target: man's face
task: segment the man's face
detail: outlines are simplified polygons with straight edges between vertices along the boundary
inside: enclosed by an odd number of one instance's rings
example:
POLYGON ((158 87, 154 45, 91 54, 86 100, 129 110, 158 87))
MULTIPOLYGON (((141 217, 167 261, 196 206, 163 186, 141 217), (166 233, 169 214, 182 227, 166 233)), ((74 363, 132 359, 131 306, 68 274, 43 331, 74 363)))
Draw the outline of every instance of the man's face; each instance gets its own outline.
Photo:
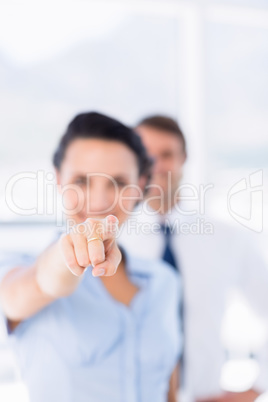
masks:
POLYGON ((154 160, 153 177, 152 175, 151 187, 148 193, 148 197, 157 196, 160 194, 159 186, 163 191, 167 196, 168 188, 168 180, 173 194, 177 189, 182 176, 182 171, 186 156, 182 142, 175 134, 165 131, 141 125, 136 130, 140 135, 145 146, 149 154, 154 160))

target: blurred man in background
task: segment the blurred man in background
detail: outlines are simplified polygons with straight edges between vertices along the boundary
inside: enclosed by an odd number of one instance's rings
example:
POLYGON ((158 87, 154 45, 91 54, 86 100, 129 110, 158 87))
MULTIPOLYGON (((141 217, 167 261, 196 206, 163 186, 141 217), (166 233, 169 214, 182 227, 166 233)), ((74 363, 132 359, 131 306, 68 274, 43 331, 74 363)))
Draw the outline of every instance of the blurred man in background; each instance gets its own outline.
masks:
POLYGON ((184 136, 176 121, 164 116, 157 115, 143 119, 136 128, 154 161, 154 170, 151 184, 148 189, 147 198, 137 210, 121 234, 120 243, 130 252, 140 253, 143 257, 161 258, 169 262, 182 276, 184 287, 184 297, 182 314, 185 342, 181 372, 181 383, 189 401, 225 402, 253 402, 268 386, 266 367, 261 368, 260 374, 252 388, 238 393, 229 393, 221 389, 220 382, 222 369, 228 355, 221 342, 221 327, 226 305, 227 292, 233 287, 240 288, 256 312, 268 317, 268 271, 260 256, 244 235, 235 235, 233 230, 206 217, 203 210, 207 190, 201 186, 197 189, 188 185, 188 190, 199 194, 197 198, 198 208, 189 210, 190 201, 182 203, 182 192, 179 187, 186 158, 186 144, 184 136))

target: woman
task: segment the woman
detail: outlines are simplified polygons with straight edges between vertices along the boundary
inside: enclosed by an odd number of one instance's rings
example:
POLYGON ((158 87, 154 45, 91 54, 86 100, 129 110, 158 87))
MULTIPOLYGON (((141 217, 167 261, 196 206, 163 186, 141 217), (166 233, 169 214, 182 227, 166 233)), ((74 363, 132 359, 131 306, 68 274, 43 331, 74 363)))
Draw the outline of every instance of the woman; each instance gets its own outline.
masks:
POLYGON ((64 234, 44 251, 32 265, 26 267, 18 266, 10 270, 1 283, 0 294, 2 308, 7 318, 17 351, 24 380, 28 386, 32 402, 118 402, 139 401, 170 402, 176 400, 176 364, 179 358, 180 346, 178 315, 178 277, 164 262, 141 261, 127 255, 122 258, 115 239, 117 226, 122 224, 133 209, 140 195, 139 188, 144 189, 150 174, 150 161, 139 138, 133 131, 114 119, 97 113, 85 113, 77 116, 69 125, 54 156, 54 164, 68 222, 72 222, 70 233, 64 234))

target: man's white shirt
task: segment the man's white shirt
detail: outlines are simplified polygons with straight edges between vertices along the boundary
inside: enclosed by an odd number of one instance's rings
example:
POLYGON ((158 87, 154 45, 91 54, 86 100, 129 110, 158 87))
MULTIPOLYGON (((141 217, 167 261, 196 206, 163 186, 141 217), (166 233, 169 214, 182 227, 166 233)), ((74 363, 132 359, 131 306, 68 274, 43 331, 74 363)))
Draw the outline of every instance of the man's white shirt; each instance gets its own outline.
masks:
MULTIPOLYGON (((159 229, 159 224, 164 224, 163 220, 167 222, 173 232, 171 238, 171 246, 182 276, 184 300, 184 328, 185 332, 184 371, 184 387, 192 397, 204 397, 221 392, 220 383, 222 368, 226 360, 226 353, 221 341, 221 335, 222 321, 225 313, 228 293, 232 288, 238 288, 244 295, 252 307, 260 316, 268 318, 268 270, 262 257, 245 234, 219 222, 214 221, 203 216, 189 216, 182 214, 175 208, 163 218, 145 205, 139 206, 123 227, 118 238, 118 243, 129 252, 137 256, 154 259, 162 257, 165 245, 164 235, 159 229)), ((260 374, 254 386, 261 391, 268 389, 268 369, 266 363, 261 368, 260 374)))

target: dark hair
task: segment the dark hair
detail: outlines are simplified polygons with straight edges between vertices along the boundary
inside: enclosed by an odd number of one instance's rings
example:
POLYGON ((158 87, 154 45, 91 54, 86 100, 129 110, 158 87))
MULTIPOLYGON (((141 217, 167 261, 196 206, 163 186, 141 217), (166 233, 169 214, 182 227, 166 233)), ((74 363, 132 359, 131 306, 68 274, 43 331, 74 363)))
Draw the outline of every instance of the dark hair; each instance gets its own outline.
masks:
POLYGON ((78 138, 94 138, 103 139, 109 141, 118 141, 124 144, 133 151, 137 158, 139 169, 139 174, 142 175, 147 176, 148 180, 150 179, 152 162, 147 153, 138 134, 132 129, 112 118, 96 112, 88 112, 77 115, 69 124, 65 133, 62 137, 56 150, 53 157, 53 163, 56 168, 60 169, 63 160, 65 156, 66 150, 71 143, 73 141, 78 138))
POLYGON ((166 131, 175 135, 181 140, 183 146, 183 150, 186 154, 186 143, 184 135, 178 123, 173 119, 167 116, 161 115, 153 115, 143 119, 138 123, 136 127, 143 126, 145 126, 157 129, 157 130, 161 130, 166 131))

